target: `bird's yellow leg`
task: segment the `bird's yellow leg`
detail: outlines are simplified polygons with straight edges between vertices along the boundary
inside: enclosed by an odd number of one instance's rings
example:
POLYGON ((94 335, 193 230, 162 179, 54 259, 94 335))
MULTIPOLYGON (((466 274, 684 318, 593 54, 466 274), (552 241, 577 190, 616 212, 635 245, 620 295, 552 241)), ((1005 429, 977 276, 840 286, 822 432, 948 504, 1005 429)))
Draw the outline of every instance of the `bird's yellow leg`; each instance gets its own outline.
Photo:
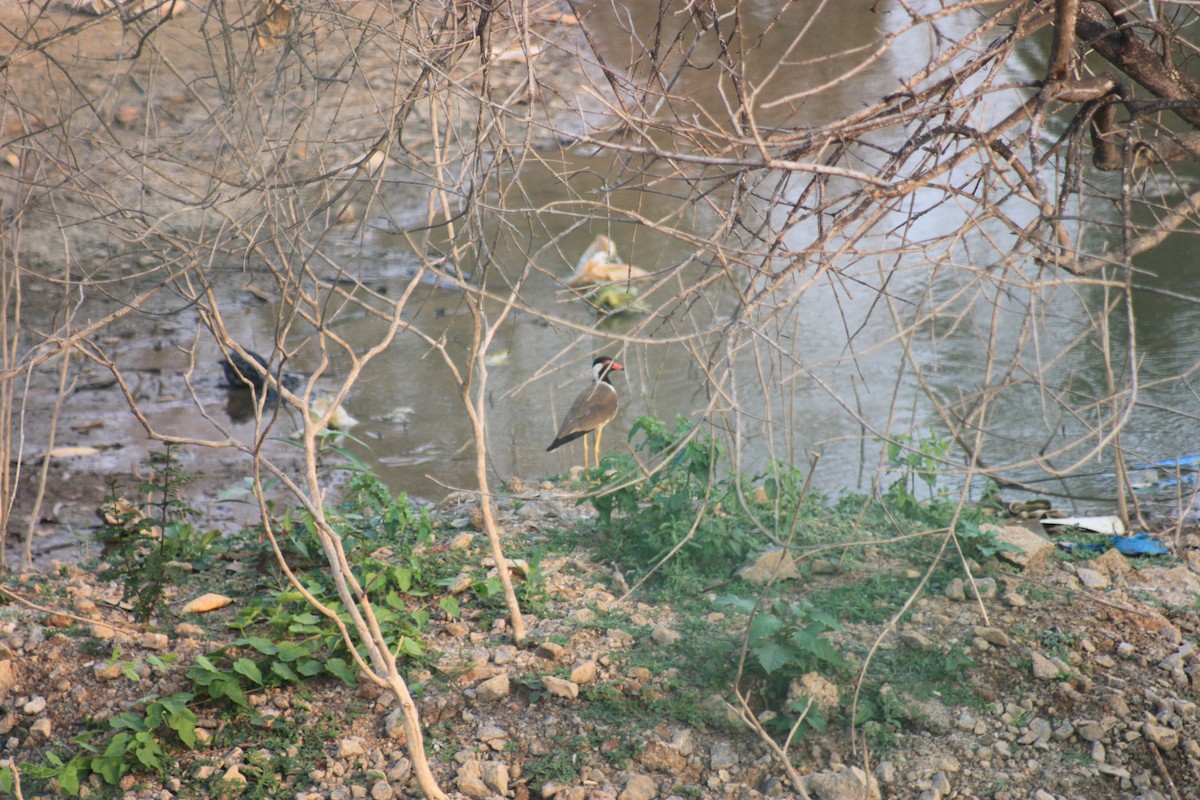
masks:
POLYGON ((588 442, 588 435, 584 434, 582 438, 583 439, 584 461, 585 461, 584 468, 584 473, 586 474, 588 467, 588 457, 589 453, 588 442))
POLYGON ((594 460, 597 471, 599 468, 599 453, 603 427, 602 425, 595 433, 595 439, 594 460))

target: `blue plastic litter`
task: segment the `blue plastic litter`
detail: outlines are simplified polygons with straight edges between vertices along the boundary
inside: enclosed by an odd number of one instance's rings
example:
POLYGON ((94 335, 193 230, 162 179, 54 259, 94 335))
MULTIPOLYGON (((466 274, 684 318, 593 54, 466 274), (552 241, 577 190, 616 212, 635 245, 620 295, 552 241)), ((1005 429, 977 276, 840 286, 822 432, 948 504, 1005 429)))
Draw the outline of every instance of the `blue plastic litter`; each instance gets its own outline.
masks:
POLYGON ((1172 489, 1179 486, 1190 486, 1195 484, 1200 466, 1200 454, 1190 454, 1155 462, 1131 465, 1127 467, 1132 487, 1135 491, 1157 490, 1161 491, 1172 489))
POLYGON ((1132 536, 1113 536, 1106 542, 1086 543, 1059 541, 1058 546, 1068 551, 1081 550, 1100 553, 1112 547, 1123 555, 1130 556, 1159 555, 1168 554, 1168 549, 1162 542, 1148 533, 1143 532, 1132 536))
POLYGON ((1166 546, 1159 540, 1145 532, 1128 537, 1114 536, 1109 542, 1123 555, 1163 555, 1169 552, 1166 546))

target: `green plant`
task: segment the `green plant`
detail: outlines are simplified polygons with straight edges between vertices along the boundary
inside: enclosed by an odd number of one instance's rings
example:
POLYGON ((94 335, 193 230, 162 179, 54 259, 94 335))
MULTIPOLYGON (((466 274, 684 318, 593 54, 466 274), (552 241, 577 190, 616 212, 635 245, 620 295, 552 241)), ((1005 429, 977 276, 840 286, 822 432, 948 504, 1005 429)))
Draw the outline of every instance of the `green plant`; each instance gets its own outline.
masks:
MULTIPOLYGON (((747 639, 747 647, 753 661, 764 674, 790 678, 823 668, 841 670, 848 666, 849 662, 825 637, 827 633, 843 629, 836 617, 807 600, 792 601, 778 600, 757 613, 751 621, 747 639)), ((754 610, 754 600, 730 595, 718 599, 715 603, 718 607, 733 608, 748 613, 754 610)))
POLYGON ((717 471, 723 450, 711 435, 695 435, 694 424, 680 416, 673 427, 650 417, 640 417, 629 430, 630 442, 641 436, 635 448, 660 464, 643 480, 641 468, 624 455, 606 457, 602 472, 611 477, 590 500, 598 512, 597 529, 605 537, 607 551, 619 561, 627 576, 637 579, 669 555, 657 574, 657 584, 685 595, 712 576, 727 577, 732 566, 742 563, 747 555, 763 546, 764 538, 755 522, 746 516, 738 499, 738 478, 721 478, 717 471))
POLYGON ((109 496, 100 510, 106 524, 98 535, 114 553, 113 564, 100 576, 106 579, 119 578, 123 587, 123 600, 133 600, 133 615, 141 623, 166 611, 167 588, 179 582, 187 572, 187 565, 202 567, 208 565, 210 545, 220 536, 219 531, 198 532, 189 521, 199 514, 180 498, 179 490, 187 481, 170 444, 163 451, 150 453, 146 462, 152 473, 150 479, 138 485, 138 491, 151 498, 144 506, 135 505, 120 496, 115 481, 109 482, 109 496))
POLYGON ((103 749, 91 743, 97 732, 85 733, 74 740, 84 751, 65 761, 53 752, 47 753, 46 764, 24 764, 21 769, 34 780, 52 780, 60 790, 73 797, 79 795, 82 784, 90 774, 96 774, 108 785, 117 785, 122 777, 133 769, 142 768, 163 772, 169 762, 163 737, 163 727, 174 732, 174 738, 188 748, 196 746, 196 717, 187 705, 194 697, 189 693, 181 693, 149 702, 143 715, 128 710, 111 717, 108 724, 118 732, 104 743, 103 749))
POLYGON ((578 777, 581 767, 579 754, 589 751, 587 737, 576 736, 552 754, 529 761, 523 766, 523 773, 528 776, 528 785, 538 790, 550 783, 570 784, 578 777))
POLYGON ((808 598, 818 608, 836 609, 840 619, 845 622, 883 622, 891 618, 918 584, 918 580, 884 572, 875 572, 865 576, 860 580, 813 591, 808 598))
MULTIPOLYGON (((800 734, 808 730, 825 731, 825 711, 805 697, 796 697, 793 691, 793 681, 811 672, 844 675, 851 662, 825 637, 828 633, 841 630, 841 625, 833 615, 805 600, 791 601, 780 599, 760 609, 750 620, 746 638, 748 676, 759 685, 757 694, 768 710, 775 712, 767 727, 780 735, 787 735, 797 721, 802 719, 800 734)), ((718 598, 715 605, 750 613, 755 610, 755 601, 734 596, 718 598)))
POLYGON ((930 500, 936 497, 939 472, 949 451, 949 442, 932 432, 927 435, 918 437, 906 434, 895 435, 889 439, 887 445, 888 467, 901 475, 891 486, 888 493, 896 499, 915 498, 918 481, 924 484, 930 500))

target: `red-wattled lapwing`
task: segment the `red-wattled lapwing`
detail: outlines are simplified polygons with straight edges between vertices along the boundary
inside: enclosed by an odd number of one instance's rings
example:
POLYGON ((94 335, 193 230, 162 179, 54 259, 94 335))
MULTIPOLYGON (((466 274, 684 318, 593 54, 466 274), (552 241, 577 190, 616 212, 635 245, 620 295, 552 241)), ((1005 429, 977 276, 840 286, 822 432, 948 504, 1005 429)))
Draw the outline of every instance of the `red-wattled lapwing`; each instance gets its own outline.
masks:
POLYGON ((595 284, 628 282, 646 278, 649 274, 643 269, 622 262, 614 243, 608 236, 598 235, 581 257, 573 274, 566 279, 567 285, 576 288, 595 284))
POLYGON ((594 460, 599 467, 599 449, 603 427, 615 417, 618 409, 618 396, 609 379, 610 372, 624 370, 622 366, 611 358, 606 356, 595 357, 592 368, 593 381, 590 387, 578 396, 572 405, 555 438, 546 451, 551 451, 580 437, 584 437, 585 471, 587 467, 587 434, 595 431, 594 460))

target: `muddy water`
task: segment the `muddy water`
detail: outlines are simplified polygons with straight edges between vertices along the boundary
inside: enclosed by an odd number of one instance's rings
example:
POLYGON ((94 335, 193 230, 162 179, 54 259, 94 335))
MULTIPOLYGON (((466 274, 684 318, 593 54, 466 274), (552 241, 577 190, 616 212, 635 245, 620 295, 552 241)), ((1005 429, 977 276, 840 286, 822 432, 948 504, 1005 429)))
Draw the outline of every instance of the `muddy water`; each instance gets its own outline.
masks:
MULTIPOLYGON (((704 366, 723 347, 721 324, 735 308, 735 297, 716 290, 678 314, 599 321, 593 310, 564 292, 561 281, 596 234, 611 236, 627 259, 652 272, 688 263, 698 250, 687 237, 706 238, 720 221, 704 203, 679 208, 684 187, 614 188, 629 162, 582 147, 566 146, 526 162, 502 201, 509 210, 538 209, 520 234, 497 238, 487 264, 462 265, 497 290, 523 272, 532 257, 535 268, 522 287, 522 302, 559 320, 554 324, 518 310, 504 319, 489 353, 487 399, 492 477, 539 478, 582 462, 580 446, 544 452, 571 401, 584 385, 593 355, 614 354, 627 368, 616 380, 623 409, 605 437, 606 452, 626 447, 625 432, 638 415, 697 417, 707 407, 716 426, 747 425, 739 466, 752 471, 772 458, 803 464, 814 449, 822 452, 816 485, 832 493, 868 487, 879 474, 879 436, 886 432, 923 430, 934 415, 897 343, 894 322, 875 299, 882 286, 901 308, 961 290, 957 277, 891 263, 860 271, 851 282, 820 281, 794 296, 767 329, 772 340, 738 351, 728 397, 714 396, 704 366), (667 219, 679 235, 670 236, 630 220, 667 219), (598 193, 614 211, 603 217, 586 213, 598 193), (620 336, 685 342, 622 345, 620 336), (740 419, 721 411, 732 401, 745 413, 740 419), (776 391, 762 392, 764 377, 776 391)), ((899 22, 885 4, 827 4, 814 16, 811 4, 741 3, 744 41, 763 40, 745 74, 762 89, 760 124, 804 127, 837 119, 894 90, 896 78, 926 61, 927 45, 919 35, 890 48, 878 63, 845 81, 832 81, 899 22)), ((393 489, 435 501, 452 488, 475 486, 472 435, 451 372, 420 338, 402 335, 361 374, 345 405, 358 422, 345 446, 377 471, 393 489)), ((220 377, 217 346, 194 324, 179 301, 168 297, 135 324, 114 330, 105 345, 138 377, 135 393, 152 423, 165 433, 201 438, 263 439, 274 458, 294 469, 295 453, 284 440, 300 426, 295 412, 285 411, 268 431, 257 428, 220 377)), ((1155 379, 1190 372, 1200 360, 1191 287, 1177 265, 1191 259, 1187 241, 1173 239, 1138 264, 1151 291, 1138 295, 1137 336, 1143 389, 1123 444, 1148 461, 1200 450, 1194 433, 1200 402, 1188 381, 1155 379)), ((98 444, 99 454, 54 464, 49 520, 61 526, 41 550, 61 556, 73 533, 95 525, 92 499, 103 492, 103 475, 135 476, 147 449, 138 423, 120 412, 121 400, 111 388, 78 390, 67 408, 58 444, 98 444)), ((988 423, 990 462, 1019 461, 1086 433, 1094 421, 1048 410, 1041 396, 1012 392, 999 402, 988 423)), ((633 76, 649 74, 648 33, 662 24, 661 41, 669 42, 686 17, 658 14, 652 3, 617 4, 580 3, 603 61, 633 76)), ((659 49, 658 64, 683 102, 657 109, 661 118, 705 112, 720 127, 730 88, 717 63, 716 41, 705 40, 684 59, 668 48, 659 49)), ((967 326, 911 343, 927 389, 944 400, 982 380, 979 329, 967 326)), ((363 281, 397 298, 407 285, 416 259, 384 220, 370 220, 364 230, 337 229, 363 281)), ((472 319, 456 291, 423 283, 406 308, 406 321, 435 337, 445 337, 449 354, 460 360, 472 334, 472 319)), ((279 308, 239 290, 247 275, 234 269, 221 291, 231 335, 249 349, 269 354, 279 308)), ((1038 298, 1043 351, 1062 349, 1092 322, 1082 309, 1099 301, 1098 291, 1048 291, 1038 298)), ((184 452, 184 468, 204 476, 192 498, 206 503, 243 485, 247 458, 229 449, 184 452)), ((1076 468, 1083 477, 1047 486, 1101 507, 1112 503, 1111 463, 1100 458, 1076 468)), ((1070 391, 1095 396, 1105 391, 1104 364, 1096 351, 1078 347, 1059 368, 1070 391)), ((1002 311, 995 347, 1003 355, 1018 348, 1028 306, 1003 294, 982 306, 1002 311)), ((337 333, 362 350, 378 341, 380 326, 364 316, 339 319, 337 333)), ((958 228, 961 221, 943 209, 908 224, 911 237, 958 228)), ((214 524, 255 518, 249 505, 221 502, 211 513, 214 524)), ((328 393, 348 366, 336 358, 315 389, 328 393)), ((49 366, 34 397, 43 416, 55 378, 49 366)), ((316 354, 304 350, 287 369, 304 374, 316 368, 316 354)), ((798 226, 788 242, 798 250, 814 232, 798 226)), ((987 241, 971 246, 982 264, 996 255, 987 241)), ((679 281, 703 275, 706 265, 688 266, 679 281)), ((1040 480, 1042 472, 1030 466, 1013 477, 1040 480)), ((661 287, 659 298, 684 286, 676 281, 661 287)), ((412 217, 419 220, 421 201, 410 198, 412 217)))
MULTIPOLYGON (((887 290, 903 313, 932 297, 967 291, 955 274, 932 277, 924 267, 906 271, 903 262, 856 274, 851 285, 822 281, 805 290, 768 329, 777 342, 735 362, 736 400, 748 417, 770 419, 774 434, 750 429, 740 465, 752 471, 774 458, 802 464, 820 450, 817 486, 832 492, 869 487, 880 475, 880 435, 909 430, 919 437, 935 418, 926 391, 945 402, 989 377, 982 367, 980 331, 996 325, 993 346, 1001 360, 1038 359, 1064 349, 1094 322, 1084 309, 1102 302, 1101 291, 1048 288, 1027 298, 984 292, 972 312, 974 325, 911 342, 911 355, 923 373, 918 381, 894 338, 895 323, 863 286, 887 290), (761 391, 763 371, 787 374, 781 394, 761 391), (1025 338, 1024 322, 1032 312, 1041 320, 1036 346, 1025 338), (769 350, 781 342, 803 367, 773 360, 769 350)), ((498 331, 490 373, 491 455, 496 476, 556 473, 581 460, 578 448, 547 454, 543 451, 596 353, 615 354, 628 368, 617 381, 624 409, 606 440, 607 447, 625 447, 623 433, 638 414, 694 417, 713 400, 701 365, 720 347, 719 334, 698 336, 686 345, 622 346, 609 335, 670 336, 708 330, 733 309, 733 298, 714 294, 666 327, 647 319, 614 319, 600 327, 587 307, 564 296, 559 282, 595 234, 608 234, 631 261, 651 271, 684 263, 695 252, 690 244, 619 217, 581 219, 578 204, 620 176, 622 161, 570 147, 522 170, 511 207, 542 209, 532 234, 497 250, 489 276, 514 279, 534 252, 538 272, 523 286, 523 299, 577 329, 516 314, 498 331), (578 175, 567 187, 555 174, 578 175)), ((741 4, 744 41, 763 40, 745 74, 762 91, 760 124, 812 126, 855 112, 864 101, 894 91, 896 75, 910 74, 929 53, 922 33, 903 38, 874 65, 846 81, 833 81, 900 21, 885 5, 829 4, 815 16, 810 5, 741 4)), ((360 455, 375 464, 393 485, 422 495, 472 483, 470 433, 446 372, 420 343, 400 342, 357 391, 352 403, 370 423, 360 455)), ((1200 361, 1200 337, 1190 334, 1197 307, 1179 264, 1181 239, 1138 262, 1149 291, 1138 294, 1137 343, 1143 389, 1123 442, 1133 460, 1158 460, 1200 447, 1190 439, 1200 402, 1186 381, 1156 379, 1186 373, 1200 361)), ((1096 420, 1049 408, 1042 392, 1017 390, 998 400, 985 426, 991 435, 983 453, 985 463, 1023 463, 1011 476, 1065 496, 1058 504, 1107 508, 1115 501, 1110 456, 1081 460, 1096 420), (1047 482, 1036 458, 1074 467, 1075 478, 1047 482)), ((650 75, 650 31, 662 30, 657 40, 668 43, 687 17, 660 16, 654 4, 583 4, 601 59, 634 75, 650 75)), ((684 102, 660 109, 664 117, 705 112, 718 126, 731 90, 717 65, 716 40, 707 40, 684 59, 664 46, 655 62, 684 102)), ((679 214, 680 186, 651 192, 605 188, 603 200, 634 217, 669 220, 678 230, 702 236, 719 222, 700 205, 679 214)), ((1095 348, 1077 348, 1048 374, 1055 390, 1094 398, 1106 393, 1105 363, 1095 348)), ((453 294, 430 290, 418 313, 424 325, 445 321, 451 341, 466 341, 471 323, 453 294)), ((946 208, 905 223, 912 238, 958 229, 962 220, 946 208)), ((967 248, 980 264, 1002 255, 982 235, 967 248)), ((1034 50, 1027 60, 1030 72, 1013 78, 1034 78, 1045 53, 1034 50)), ((719 426, 741 424, 719 413, 710 416, 719 426)), ((1104 233, 1099 225, 1089 246, 1099 250, 1104 233)), ((798 228, 791 233, 799 245, 812 231, 798 228)))

